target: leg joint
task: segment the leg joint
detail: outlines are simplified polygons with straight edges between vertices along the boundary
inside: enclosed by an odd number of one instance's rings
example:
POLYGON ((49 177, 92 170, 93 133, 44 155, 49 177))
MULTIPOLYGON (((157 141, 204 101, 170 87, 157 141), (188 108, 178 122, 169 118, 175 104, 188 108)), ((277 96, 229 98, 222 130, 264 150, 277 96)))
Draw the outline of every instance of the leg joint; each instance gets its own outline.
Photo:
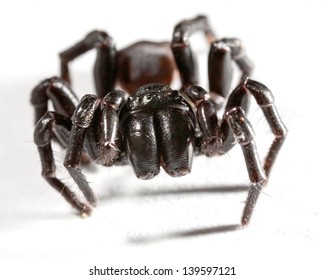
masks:
POLYGON ((81 100, 81 101, 77 107, 72 118, 73 123, 79 127, 84 128, 88 128, 90 125, 93 118, 94 114, 100 103, 100 99, 96 97, 97 96, 90 94, 86 94, 81 100))
POLYGON ((94 30, 86 35, 85 40, 85 42, 90 48, 95 47, 107 47, 114 46, 114 42, 112 38, 106 32, 97 30, 94 30))
POLYGON ((46 92, 49 87, 59 79, 59 78, 54 76, 54 77, 49 78, 42 81, 32 90, 31 97, 31 101, 32 105, 37 106, 41 106, 45 104, 47 104, 48 98, 46 92))
POLYGON ((47 112, 37 123, 34 130, 34 142, 38 147, 42 147, 47 145, 51 142, 52 134, 52 128, 54 120, 54 117, 53 112, 47 112))
POLYGON ((253 80, 247 78, 242 84, 245 89, 253 95, 258 105, 262 107, 266 107, 274 102, 274 98, 272 93, 269 88, 268 88, 263 84, 253 80))
POLYGON ((250 123, 246 117, 244 111, 239 107, 234 107, 226 112, 226 118, 228 122, 234 133, 234 135, 238 143, 243 146, 249 143, 254 140, 254 132, 252 127, 250 123))
POLYGON ((203 31, 209 42, 211 42, 215 39, 215 35, 209 24, 208 20, 209 19, 205 16, 200 15, 190 20, 184 20, 180 22, 176 25, 174 29, 172 42, 173 46, 182 46, 187 45, 189 44, 188 40, 189 38, 194 32, 199 31, 203 31))

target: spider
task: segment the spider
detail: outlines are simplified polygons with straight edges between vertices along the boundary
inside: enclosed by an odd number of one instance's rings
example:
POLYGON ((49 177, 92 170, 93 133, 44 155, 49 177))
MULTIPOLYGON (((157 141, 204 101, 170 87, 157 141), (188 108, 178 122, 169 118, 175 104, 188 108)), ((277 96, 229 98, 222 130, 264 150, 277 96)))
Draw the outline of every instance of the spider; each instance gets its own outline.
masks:
POLYGON ((117 51, 112 39, 106 32, 98 31, 91 32, 75 45, 60 53, 61 69, 61 76, 47 79, 39 83, 32 91, 31 100, 35 110, 35 120, 34 141, 38 149, 42 166, 42 176, 54 188, 83 216, 89 215, 96 204, 96 197, 81 170, 82 165, 91 159, 96 163, 106 166, 130 164, 139 179, 151 179, 159 173, 161 166, 169 176, 182 176, 190 173, 193 155, 220 156, 228 152, 236 143, 240 144, 245 160, 251 185, 243 212, 241 222, 243 226, 248 224, 261 189, 266 185, 272 166, 285 138, 287 131, 277 112, 271 91, 264 85, 249 78, 253 69, 252 63, 245 53, 240 40, 236 38, 217 39, 206 16, 198 16, 191 19, 181 21, 175 26, 171 42, 158 42, 141 41, 117 51), (87 94, 79 102, 70 85, 69 62, 93 48, 97 49, 97 56, 94 68, 94 78, 97 95, 87 94), (254 96, 275 136, 263 165, 257 153, 252 126, 246 116, 250 96, 254 96), (196 58, 189 41, 192 33, 202 32, 210 45, 208 61, 209 92, 198 85, 198 78, 196 58), (67 150, 63 164, 84 195, 86 202, 82 202, 55 174, 55 165, 51 142, 56 141, 67 150), (241 71, 241 77, 238 85, 229 95, 234 64, 241 71), (182 85, 180 90, 172 90, 170 85, 177 70, 180 75, 182 85), (225 102, 223 117, 219 120, 217 114, 221 109, 225 102), (48 111, 48 101, 52 103, 54 110, 48 111))

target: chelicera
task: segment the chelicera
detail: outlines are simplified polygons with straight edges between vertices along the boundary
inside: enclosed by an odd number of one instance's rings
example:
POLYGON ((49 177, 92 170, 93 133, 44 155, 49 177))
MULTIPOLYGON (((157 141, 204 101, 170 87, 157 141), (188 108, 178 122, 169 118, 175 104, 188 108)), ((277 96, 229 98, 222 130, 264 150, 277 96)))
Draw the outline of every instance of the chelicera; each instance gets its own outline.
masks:
POLYGON ((34 141, 37 146, 41 160, 43 177, 78 211, 83 215, 89 215, 96 204, 96 197, 81 170, 81 166, 90 159, 96 163, 106 166, 130 164, 139 179, 151 179, 159 173, 161 167, 171 176, 182 176, 190 173, 193 157, 198 155, 213 156, 220 156, 228 152, 237 143, 241 145, 251 184, 241 220, 242 225, 246 225, 249 221, 260 191, 266 184, 276 157, 285 139, 286 129, 277 112, 271 91, 264 85, 249 78, 253 68, 251 62, 245 53, 240 40, 235 38, 217 39, 205 16, 199 16, 192 19, 182 21, 174 27, 172 42, 161 43, 142 41, 117 51, 112 39, 107 33, 100 31, 93 31, 82 40, 60 54, 61 66, 61 76, 44 80, 33 89, 31 101, 35 109, 35 122, 34 141), (80 102, 71 88, 68 63, 94 47, 98 51, 94 71, 94 77, 97 95, 86 94, 80 102), (252 126, 246 116, 250 96, 254 97, 262 111, 274 135, 274 139, 264 162, 260 161, 256 148, 252 126), (208 58, 209 92, 199 86, 196 59, 190 45, 189 38, 194 32, 203 32, 210 46, 208 58), (55 174, 55 165, 51 143, 54 139, 66 150, 64 165, 86 198, 86 203, 82 202, 55 174), (237 87, 229 95, 234 65, 241 71, 241 78, 237 87), (169 85, 178 70, 182 85, 180 90, 172 90, 169 85), (223 117, 219 120, 217 114, 224 107, 223 117), (48 102, 53 104, 54 111, 48 111, 48 102))

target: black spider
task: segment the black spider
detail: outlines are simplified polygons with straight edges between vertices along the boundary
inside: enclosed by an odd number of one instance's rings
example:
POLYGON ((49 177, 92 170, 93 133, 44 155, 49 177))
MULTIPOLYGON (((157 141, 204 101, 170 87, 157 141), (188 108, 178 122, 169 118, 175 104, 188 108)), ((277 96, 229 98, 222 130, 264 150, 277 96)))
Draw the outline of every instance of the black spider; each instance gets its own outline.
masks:
POLYGON ((43 81, 32 91, 31 101, 35 108, 36 124, 34 135, 34 140, 39 152, 42 164, 42 174, 49 184, 60 192, 69 203, 83 215, 89 215, 96 204, 96 198, 79 167, 90 158, 97 163, 105 166, 131 164, 137 177, 143 179, 150 179, 158 174, 161 166, 170 176, 182 176, 191 172, 192 156, 203 154, 210 157, 227 153, 236 143, 240 143, 245 158, 251 185, 242 218, 242 224, 247 225, 261 189, 266 183, 272 166, 285 138, 286 129, 276 110, 270 90, 261 83, 249 79, 252 69, 252 64, 244 52, 240 40, 234 38, 217 40, 205 16, 199 16, 190 20, 185 20, 176 25, 171 43, 139 42, 119 51, 115 49, 114 43, 107 33, 98 31, 91 32, 84 39, 60 54, 61 64, 61 78, 54 77, 43 81), (97 48, 97 57, 94 69, 97 96, 87 94, 79 101, 71 89, 68 67, 68 62, 93 48, 97 48), (250 94, 254 97, 265 115, 275 137, 263 165, 257 153, 252 128, 246 116, 250 94), (196 61, 189 43, 189 37, 196 31, 203 31, 210 45, 210 50, 208 60, 209 92, 198 86, 196 61), (55 166, 51 144, 51 140, 56 140, 67 150, 64 165, 85 196, 87 203, 82 203, 70 189, 55 176, 55 166), (241 81, 228 97, 232 75, 234 61, 242 73, 241 81), (181 90, 172 90, 169 86, 177 69, 180 75, 182 84, 181 90), (217 113, 223 100, 227 100, 222 120, 218 120, 217 113), (52 102, 55 111, 48 111, 48 100, 52 102), (129 96, 125 91, 113 89, 118 85, 132 95, 129 96))

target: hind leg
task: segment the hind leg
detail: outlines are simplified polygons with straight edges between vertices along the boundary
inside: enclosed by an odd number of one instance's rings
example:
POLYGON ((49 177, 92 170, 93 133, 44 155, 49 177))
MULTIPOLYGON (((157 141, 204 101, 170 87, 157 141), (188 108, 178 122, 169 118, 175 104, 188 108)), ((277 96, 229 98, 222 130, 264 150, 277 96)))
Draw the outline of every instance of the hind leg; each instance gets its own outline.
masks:
POLYGON ((43 116, 48 110, 48 103, 51 102, 53 106, 55 111, 65 117, 71 118, 78 103, 79 103, 78 99, 76 95, 72 90, 68 83, 62 79, 57 77, 52 77, 42 81, 32 90, 31 97, 31 102, 34 108, 35 112, 34 123, 36 124, 43 116))
POLYGON ((116 55, 116 51, 115 44, 113 40, 106 32, 96 30, 89 33, 81 40, 75 44, 71 47, 60 53, 61 67, 61 78, 70 83, 71 83, 70 75, 68 66, 71 61, 92 49, 96 49, 97 53, 94 69, 94 79, 96 90, 98 97, 103 97, 114 88, 116 73, 115 65, 116 55))
POLYGON ((209 87, 210 93, 212 98, 216 100, 216 103, 220 106, 230 93, 231 84, 233 75, 233 62, 235 62, 241 72, 241 81, 251 76, 254 66, 244 50, 240 39, 234 38, 224 38, 211 43, 210 50, 208 60, 208 65, 209 87))
POLYGON ((172 41, 171 45, 177 67, 180 73, 182 83, 183 87, 190 85, 194 85, 198 84, 199 77, 198 73, 196 57, 192 50, 189 39, 194 33, 200 32, 204 33, 207 40, 210 43, 215 40, 216 37, 208 21, 207 17, 203 16, 198 16, 189 20, 184 20, 177 24, 174 29, 172 41))

